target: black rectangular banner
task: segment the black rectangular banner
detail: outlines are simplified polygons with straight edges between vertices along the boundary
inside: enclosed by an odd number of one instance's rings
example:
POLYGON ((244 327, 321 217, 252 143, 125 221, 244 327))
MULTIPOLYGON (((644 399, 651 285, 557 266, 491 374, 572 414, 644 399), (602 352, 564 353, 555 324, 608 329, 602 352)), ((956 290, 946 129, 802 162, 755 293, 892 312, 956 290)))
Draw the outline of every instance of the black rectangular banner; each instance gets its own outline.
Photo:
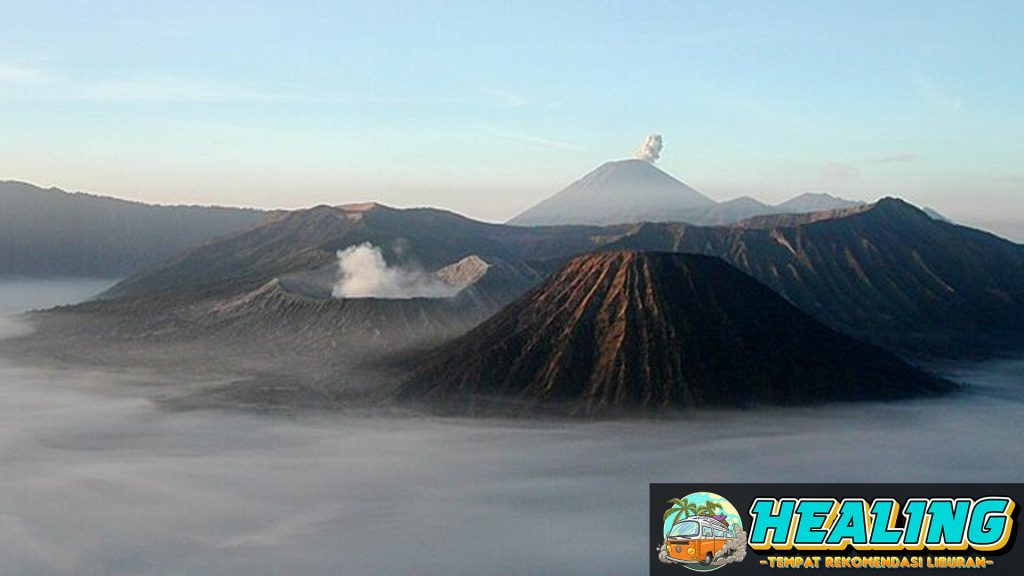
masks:
POLYGON ((1019 504, 1024 496, 1024 484, 650 484, 650 573, 655 576, 710 572, 748 576, 783 574, 877 574, 952 575, 972 573, 1012 576, 1024 575, 1024 559, 1015 545, 1019 504))

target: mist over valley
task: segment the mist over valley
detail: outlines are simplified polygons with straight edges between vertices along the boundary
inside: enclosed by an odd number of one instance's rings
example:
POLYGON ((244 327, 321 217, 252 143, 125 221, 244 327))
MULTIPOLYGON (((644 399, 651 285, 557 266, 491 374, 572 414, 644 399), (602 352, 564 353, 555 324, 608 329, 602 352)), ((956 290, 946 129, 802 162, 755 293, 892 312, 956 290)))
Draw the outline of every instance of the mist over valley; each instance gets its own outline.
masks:
MULTIPOLYGON (((0 323, 0 510, 0 551, 10 572, 24 574, 141 573, 201 573, 216 575, 289 572, 346 574, 492 572, 494 567, 528 573, 613 574, 628 572, 647 561, 646 511, 648 482, 887 481, 909 482, 1014 481, 1024 472, 1020 424, 1024 410, 1020 360, 946 364, 941 373, 969 387, 957 394, 930 399, 755 410, 684 411, 668 419, 595 421, 443 418, 383 409, 254 412, 247 409, 182 409, 173 400, 179 393, 220 388, 232 375, 197 374, 171 366, 150 370, 86 367, 55 361, 26 361, 9 340, 32 330, 20 318, 0 323), (395 554, 395 537, 406 546, 431 552, 425 555, 395 554), (601 500, 602 506, 580 509, 580 500, 601 500), (585 543, 593 552, 581 557, 574 550, 585 543), (500 546, 492 537, 497 525, 502 535, 500 546)), ((35 295, 45 288, 58 303, 74 300, 103 287, 94 283, 30 284, 0 283, 8 313, 42 304, 35 295)))

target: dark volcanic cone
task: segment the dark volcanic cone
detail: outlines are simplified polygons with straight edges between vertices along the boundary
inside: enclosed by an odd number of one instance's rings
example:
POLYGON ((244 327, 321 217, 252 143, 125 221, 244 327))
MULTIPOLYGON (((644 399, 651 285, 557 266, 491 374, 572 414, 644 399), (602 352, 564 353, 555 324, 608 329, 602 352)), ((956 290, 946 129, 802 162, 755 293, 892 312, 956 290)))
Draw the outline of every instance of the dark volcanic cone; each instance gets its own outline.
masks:
POLYGON ((482 397, 568 405, 586 411, 599 408, 818 403, 826 401, 902 398, 950 390, 953 385, 912 367, 886 351, 835 332, 797 309, 766 287, 717 258, 686 254, 621 251, 586 255, 573 260, 555 276, 467 334, 435 351, 401 390, 402 397, 469 406, 482 397))

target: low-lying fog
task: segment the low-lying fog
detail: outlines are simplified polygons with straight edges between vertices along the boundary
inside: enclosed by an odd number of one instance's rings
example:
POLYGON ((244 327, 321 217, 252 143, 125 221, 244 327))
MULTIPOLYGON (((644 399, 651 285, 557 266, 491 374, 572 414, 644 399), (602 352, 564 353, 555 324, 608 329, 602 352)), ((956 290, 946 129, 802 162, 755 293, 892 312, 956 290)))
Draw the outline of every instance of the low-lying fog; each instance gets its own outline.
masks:
MULTIPOLYGON (((643 572, 648 562, 647 483, 653 481, 1017 481, 1024 477, 1023 361, 990 363, 957 372, 977 386, 973 393, 937 400, 749 412, 704 412, 676 421, 559 424, 335 415, 275 416, 209 411, 172 412, 155 407, 146 392, 167 383, 155 375, 28 367, 4 356, 0 345, 0 572, 14 574, 474 574, 513 573, 618 574, 643 572)), ((23 281, 18 287, 0 286, 6 312, 39 304, 41 289, 23 281)), ((103 287, 71 285, 58 289, 50 283, 52 301, 73 299, 103 287)), ((9 335, 24 327, 6 320, 0 332, 9 335)))
POLYGON ((26 311, 80 302, 102 292, 115 284, 114 280, 99 279, 43 280, 15 277, 0 277, 0 318, 26 311))

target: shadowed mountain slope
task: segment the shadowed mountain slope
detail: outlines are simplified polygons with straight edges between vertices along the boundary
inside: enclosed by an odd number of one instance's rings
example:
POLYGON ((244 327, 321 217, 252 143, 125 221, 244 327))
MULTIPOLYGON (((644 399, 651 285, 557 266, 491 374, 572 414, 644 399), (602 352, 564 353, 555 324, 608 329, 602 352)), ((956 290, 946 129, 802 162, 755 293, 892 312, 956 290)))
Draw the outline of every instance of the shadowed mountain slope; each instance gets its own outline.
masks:
POLYGON ((0 275, 120 277, 155 267, 181 252, 216 238, 254 226, 266 218, 268 213, 248 209, 196 206, 157 206, 80 193, 69 193, 55 188, 45 189, 21 182, 1 181, 0 186, 0 275))
POLYGON ((205 310, 201 318, 196 318, 191 325, 198 335, 204 331, 224 336, 237 335, 241 337, 266 341, 281 339, 316 349, 330 349, 343 346, 349 349, 362 351, 404 347, 422 342, 437 342, 461 334, 494 312, 495 308, 488 308, 454 298, 417 298, 395 299, 362 298, 344 299, 317 299, 287 291, 275 280, 252 292, 212 305, 205 310))
POLYGON ((703 228, 674 224, 644 224, 606 246, 612 248, 700 253, 718 256, 757 279, 826 324, 851 333, 880 337, 941 332, 952 334, 974 331, 1001 330, 1019 331, 1024 324, 1024 247, 984 232, 936 220, 900 199, 884 199, 873 205, 815 214, 767 216, 730 228, 703 228))
POLYGON ((541 273, 522 262, 509 262, 491 257, 490 263, 475 254, 437 271, 435 275, 451 285, 461 289, 454 299, 464 305, 493 312, 516 299, 543 280, 541 273))
POLYGON ((381 248, 389 264, 398 265, 409 263, 425 269, 438 269, 472 255, 490 260, 510 262, 537 257, 545 258, 589 250, 601 243, 597 236, 607 232, 604 228, 562 227, 524 228, 479 222, 447 211, 432 209, 397 209, 375 204, 335 207, 323 206, 287 213, 261 226, 186 253, 159 269, 130 278, 108 292, 107 297, 143 296, 172 291, 186 291, 212 295, 230 295, 253 290, 275 278, 329 266, 335 262, 337 250, 366 242, 381 248))
POLYGON ((824 401, 900 398, 948 390, 951 386, 910 366, 889 353, 833 331, 802 312, 759 283, 717 258, 693 255, 616 251, 577 257, 547 282, 460 338, 436 350, 400 393, 404 398, 439 401, 466 406, 476 397, 496 397, 535 402, 566 402, 585 412, 596 408, 815 403, 824 401))

